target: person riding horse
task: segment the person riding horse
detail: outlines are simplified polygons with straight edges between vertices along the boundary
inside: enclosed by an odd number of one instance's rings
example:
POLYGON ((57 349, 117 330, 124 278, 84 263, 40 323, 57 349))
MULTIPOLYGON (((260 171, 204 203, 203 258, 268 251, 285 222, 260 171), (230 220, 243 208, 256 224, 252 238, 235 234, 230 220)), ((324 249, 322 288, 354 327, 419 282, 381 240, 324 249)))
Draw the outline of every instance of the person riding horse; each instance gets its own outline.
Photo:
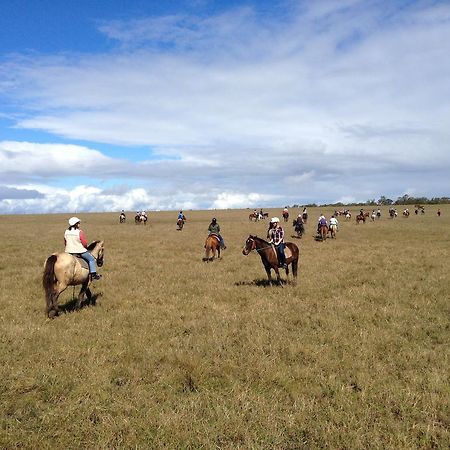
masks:
POLYGON ((323 214, 321 214, 318 220, 317 230, 317 234, 320 234, 320 227, 324 225, 328 226, 328 224, 326 218, 323 214))
POLYGON ((302 218, 302 213, 299 213, 297 218, 294 221, 294 229, 295 231, 299 236, 305 232, 304 223, 303 216, 302 218))
POLYGON ((220 226, 217 222, 217 218, 213 218, 208 228, 209 235, 213 234, 217 236, 220 242, 220 246, 222 249, 226 249, 226 247, 223 238, 220 234, 220 226))
POLYGON ((267 236, 270 243, 274 245, 276 250, 279 264, 279 266, 286 269, 287 268, 286 259, 284 251, 285 247, 284 236, 284 232, 283 228, 279 224, 279 217, 273 217, 270 222, 268 231, 267 236))
POLYGON ((81 222, 79 218, 75 217, 71 217, 68 222, 70 227, 64 232, 65 252, 77 256, 77 255, 86 261, 89 266, 89 272, 91 280, 99 280, 102 275, 97 274, 96 261, 92 254, 87 249, 87 241, 84 232, 79 227, 81 222))

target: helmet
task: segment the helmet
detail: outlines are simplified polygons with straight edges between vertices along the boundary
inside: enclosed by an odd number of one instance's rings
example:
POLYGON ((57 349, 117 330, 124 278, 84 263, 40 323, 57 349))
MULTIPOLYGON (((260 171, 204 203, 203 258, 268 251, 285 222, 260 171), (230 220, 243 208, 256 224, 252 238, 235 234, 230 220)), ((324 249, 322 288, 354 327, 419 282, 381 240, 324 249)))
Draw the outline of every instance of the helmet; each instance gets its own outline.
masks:
POLYGON ((216 222, 218 220, 216 218, 212 218, 212 222, 216 222))
POLYGON ((271 223, 279 223, 280 221, 278 217, 275 217, 271 218, 270 224, 271 223))
POLYGON ((81 222, 79 218, 75 217, 71 217, 68 221, 69 225, 72 226, 76 225, 77 223, 81 222))

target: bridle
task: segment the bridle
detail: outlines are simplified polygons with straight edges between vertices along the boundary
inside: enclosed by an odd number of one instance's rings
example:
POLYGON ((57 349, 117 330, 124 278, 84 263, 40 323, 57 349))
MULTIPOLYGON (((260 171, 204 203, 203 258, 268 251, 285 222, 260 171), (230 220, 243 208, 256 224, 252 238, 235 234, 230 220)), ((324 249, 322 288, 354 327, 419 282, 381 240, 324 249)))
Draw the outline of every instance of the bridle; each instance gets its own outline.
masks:
POLYGON ((272 246, 270 245, 266 247, 259 248, 256 248, 256 242, 254 238, 250 237, 249 237, 246 242, 245 248, 243 249, 247 250, 247 242, 250 241, 251 241, 252 245, 250 251, 249 249, 247 254, 248 254, 253 251, 259 252, 266 249, 272 248, 272 246))

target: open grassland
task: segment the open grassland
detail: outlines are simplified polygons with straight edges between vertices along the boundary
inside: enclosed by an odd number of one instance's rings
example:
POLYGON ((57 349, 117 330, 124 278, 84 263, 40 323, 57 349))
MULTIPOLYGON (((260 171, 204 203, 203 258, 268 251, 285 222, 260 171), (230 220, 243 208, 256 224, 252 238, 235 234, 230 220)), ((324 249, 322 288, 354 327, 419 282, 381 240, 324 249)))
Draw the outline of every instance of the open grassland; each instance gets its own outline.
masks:
MULTIPOLYGON (((67 311, 54 320, 47 320, 41 280, 44 258, 63 249, 63 234, 69 215, 0 216, 2 255, 0 262, 0 357, 0 449, 108 449, 131 448, 310 449, 320 448, 379 449, 450 448, 450 358, 450 279, 448 266, 450 243, 450 206, 441 206, 443 216, 436 217, 437 206, 427 206, 425 215, 390 220, 384 207, 379 222, 355 225, 355 208, 350 223, 341 218, 337 240, 316 243, 313 236, 317 217, 322 210, 330 217, 331 209, 310 209, 306 237, 295 241, 301 250, 298 286, 269 287, 258 255, 242 256, 242 245, 250 233, 265 236, 268 222, 249 223, 249 210, 186 212, 188 221, 183 232, 176 231, 176 212, 150 213, 148 226, 135 226, 129 212, 127 224, 118 224, 118 214, 78 214, 89 240, 104 239, 106 251, 103 279, 92 287, 98 297, 96 305, 71 312, 73 289, 69 288, 60 298, 67 311), (220 261, 202 263, 203 245, 211 216, 217 216, 228 248, 220 261)), ((293 209, 286 233, 292 234, 293 209)), ((281 208, 269 213, 281 215, 281 208)))

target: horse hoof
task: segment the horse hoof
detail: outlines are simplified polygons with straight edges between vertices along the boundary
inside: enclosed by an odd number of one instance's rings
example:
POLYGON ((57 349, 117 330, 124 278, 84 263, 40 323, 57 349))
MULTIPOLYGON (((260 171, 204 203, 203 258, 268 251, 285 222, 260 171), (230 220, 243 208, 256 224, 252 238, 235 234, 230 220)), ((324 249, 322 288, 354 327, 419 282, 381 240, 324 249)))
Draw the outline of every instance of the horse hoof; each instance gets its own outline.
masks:
POLYGON ((52 319, 58 316, 58 311, 53 309, 48 312, 48 318, 51 319, 52 319))

